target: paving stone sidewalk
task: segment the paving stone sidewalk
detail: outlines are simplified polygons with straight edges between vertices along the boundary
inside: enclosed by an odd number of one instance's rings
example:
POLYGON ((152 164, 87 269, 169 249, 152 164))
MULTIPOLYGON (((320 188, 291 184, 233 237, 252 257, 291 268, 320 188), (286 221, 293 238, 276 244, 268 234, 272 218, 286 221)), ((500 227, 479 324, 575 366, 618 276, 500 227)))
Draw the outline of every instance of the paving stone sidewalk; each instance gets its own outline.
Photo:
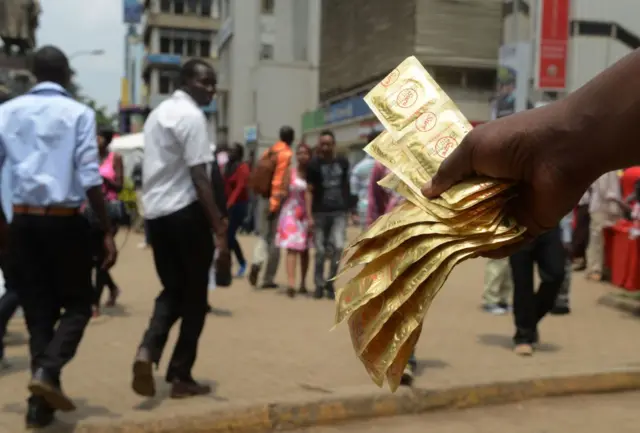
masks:
MULTIPOLYGON (((178 401, 167 400, 168 388, 160 385, 159 397, 149 401, 139 398, 130 390, 131 362, 152 308, 153 300, 159 289, 150 251, 137 249, 138 235, 130 234, 113 274, 123 291, 121 306, 90 324, 76 359, 65 369, 63 380, 66 391, 75 399, 79 408, 76 412, 59 416, 69 430, 79 421, 142 420, 260 402, 273 402, 282 399, 334 396, 349 390, 369 390, 373 393, 389 392, 375 387, 354 355, 346 327, 340 327, 332 332, 334 309, 332 301, 303 298, 290 299, 276 291, 255 291, 243 280, 237 280, 231 288, 215 290, 209 298, 217 310, 208 319, 201 341, 195 376, 212 384, 215 391, 210 397, 178 401)), ((431 309, 418 346, 419 372, 416 387, 435 388, 557 375, 588 373, 640 367, 640 357, 635 342, 640 330, 639 319, 598 304, 597 300, 607 289, 607 285, 586 282, 581 274, 574 274, 571 316, 546 318, 540 330, 543 343, 538 353, 528 360, 511 354, 510 339, 513 329, 511 316, 492 316, 480 310, 484 262, 479 259, 463 264, 455 270, 431 309)), ((15 432, 22 430, 25 405, 28 362, 26 336, 22 319, 16 319, 9 325, 13 335, 6 354, 15 368, 0 374, 0 431, 15 432)), ((253 239, 245 237, 240 240, 249 258, 253 239)), ((279 275, 279 281, 285 283, 283 263, 279 275)), ((163 368, 170 355, 168 350, 163 359, 163 368)), ((165 371, 161 369, 157 372, 159 381, 165 371)))

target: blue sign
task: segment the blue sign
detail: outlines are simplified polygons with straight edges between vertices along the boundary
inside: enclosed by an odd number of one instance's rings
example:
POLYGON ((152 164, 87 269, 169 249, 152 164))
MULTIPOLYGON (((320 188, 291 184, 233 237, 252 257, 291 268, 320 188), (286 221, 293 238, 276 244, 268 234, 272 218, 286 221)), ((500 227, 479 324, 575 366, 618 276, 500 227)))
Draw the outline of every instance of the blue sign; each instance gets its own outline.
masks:
POLYGON ((123 0, 123 18, 124 23, 129 24, 140 24, 141 20, 144 10, 144 6, 141 0, 123 0))
POLYGON ((329 107, 325 109, 325 124, 332 124, 342 122, 350 119, 372 115, 372 113, 368 106, 362 97, 358 96, 357 97, 353 97, 333 103, 329 107))
POLYGON ((254 126, 245 126, 244 129, 244 137, 245 143, 252 143, 257 142, 258 135, 257 130, 257 126, 253 125, 254 126))
POLYGON ((157 63, 162 64, 175 65, 180 66, 182 62, 181 56, 177 55, 169 54, 150 54, 146 56, 147 63, 157 63))
POLYGON ((208 105, 200 108, 206 113, 213 113, 217 112, 217 103, 216 99, 212 99, 211 103, 208 105))

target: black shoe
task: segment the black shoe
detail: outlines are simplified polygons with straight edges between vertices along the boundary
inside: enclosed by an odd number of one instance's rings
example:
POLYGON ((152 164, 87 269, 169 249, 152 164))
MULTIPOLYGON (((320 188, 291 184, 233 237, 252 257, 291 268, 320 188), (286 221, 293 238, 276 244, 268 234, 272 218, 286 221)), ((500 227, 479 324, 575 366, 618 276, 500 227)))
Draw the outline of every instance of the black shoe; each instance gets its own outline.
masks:
POLYGON ((552 308, 549 313, 553 315, 566 315, 570 314, 571 310, 568 306, 557 306, 553 308, 552 308))
POLYGON ((296 295, 296 291, 293 287, 289 287, 287 290, 287 296, 291 297, 289 298, 294 298, 296 295))
POLYGON ((308 293, 308 291, 306 287, 305 286, 301 286, 299 289, 299 294, 303 295, 307 295, 308 293))
POLYGON ((411 387, 413 385, 415 372, 413 367, 409 365, 407 365, 404 370, 403 375, 402 373, 400 385, 403 386, 411 387))
POLYGON ((138 351, 133 366, 133 375, 132 388, 136 394, 145 397, 154 397, 156 392, 155 381, 153 374, 153 363, 149 351, 145 348, 141 347, 138 351))
POLYGON ((38 429, 47 427, 55 421, 55 412, 42 398, 36 397, 31 397, 28 402, 27 411, 25 418, 26 428, 29 429, 38 429))
POLYGON ((314 293, 313 297, 316 299, 322 299, 324 295, 324 290, 321 288, 316 288, 314 292, 314 293))
POLYGON ((249 274, 248 279, 251 286, 255 287, 257 286, 257 282, 260 270, 260 266, 255 264, 253 266, 252 264, 249 274))
POLYGON ((276 283, 270 282, 272 283, 265 283, 262 285, 262 289, 278 289, 279 287, 276 283))
POLYGON ((328 299, 335 299, 335 292, 334 287, 332 283, 326 283, 325 288, 326 295, 328 299))
POLYGON ((33 396, 42 397, 48 404, 51 408, 65 412, 69 412, 77 409, 71 399, 63 393, 58 381, 56 380, 42 368, 38 368, 34 374, 28 386, 29 390, 33 396))

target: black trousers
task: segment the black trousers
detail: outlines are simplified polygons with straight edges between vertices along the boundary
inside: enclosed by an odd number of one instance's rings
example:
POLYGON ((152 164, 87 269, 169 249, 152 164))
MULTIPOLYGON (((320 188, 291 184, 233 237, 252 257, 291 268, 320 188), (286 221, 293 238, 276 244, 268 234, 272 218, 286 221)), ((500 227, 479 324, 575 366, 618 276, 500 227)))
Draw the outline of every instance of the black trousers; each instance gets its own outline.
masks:
POLYGON ((192 380, 191 371, 196 360, 198 341, 203 328, 207 312, 208 279, 214 251, 213 238, 203 210, 198 201, 170 215, 147 221, 156 270, 163 287, 162 291, 155 301, 155 307, 147 330, 144 335, 141 346, 147 349, 155 363, 159 362, 171 328, 181 318, 180 333, 166 375, 167 381, 180 380, 192 380))
POLYGON ((18 295, 19 301, 23 308, 30 337, 31 366, 33 371, 38 368, 42 368, 55 378, 59 378, 61 370, 75 355, 91 316, 91 306, 94 296, 91 280, 92 257, 91 252, 90 229, 88 221, 80 215, 67 217, 23 215, 16 214, 10 226, 8 256, 9 277, 8 284, 18 295))
POLYGON ((563 246, 559 227, 541 235, 514 254, 510 258, 514 286, 513 307, 516 331, 513 341, 517 344, 532 344, 538 341, 537 326, 541 319, 552 309, 565 276, 565 270, 566 252, 563 246), (534 264, 537 264, 541 281, 538 291, 534 293, 534 264))

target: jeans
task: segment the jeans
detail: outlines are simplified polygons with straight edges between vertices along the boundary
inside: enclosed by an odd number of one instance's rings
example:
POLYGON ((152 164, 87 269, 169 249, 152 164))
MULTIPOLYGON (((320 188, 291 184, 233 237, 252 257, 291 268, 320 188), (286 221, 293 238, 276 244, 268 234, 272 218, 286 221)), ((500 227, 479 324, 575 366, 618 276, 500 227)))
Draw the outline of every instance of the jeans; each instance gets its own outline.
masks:
POLYGON ((347 217, 346 213, 315 213, 313 217, 315 224, 313 236, 316 253, 315 258, 315 266, 314 279, 316 290, 324 290, 333 291, 332 284, 327 285, 327 280, 334 278, 337 274, 339 264, 346 240, 347 217), (329 253, 330 267, 329 277, 325 279, 325 261, 329 253))
POLYGON ((517 252, 510 257, 514 286, 513 308, 516 330, 514 340, 515 344, 532 344, 538 341, 537 326, 541 319, 553 308, 560 289, 565 279, 565 268, 567 255, 562 243, 560 228, 556 227, 538 237, 531 242, 525 245, 517 252), (538 291, 534 293, 534 266, 537 262, 541 281, 538 291))
POLYGON ((240 202, 235 204, 229 208, 228 245, 231 251, 233 251, 240 265, 246 265, 246 260, 236 236, 239 229, 243 223, 247 215, 248 207, 248 202, 240 202))

